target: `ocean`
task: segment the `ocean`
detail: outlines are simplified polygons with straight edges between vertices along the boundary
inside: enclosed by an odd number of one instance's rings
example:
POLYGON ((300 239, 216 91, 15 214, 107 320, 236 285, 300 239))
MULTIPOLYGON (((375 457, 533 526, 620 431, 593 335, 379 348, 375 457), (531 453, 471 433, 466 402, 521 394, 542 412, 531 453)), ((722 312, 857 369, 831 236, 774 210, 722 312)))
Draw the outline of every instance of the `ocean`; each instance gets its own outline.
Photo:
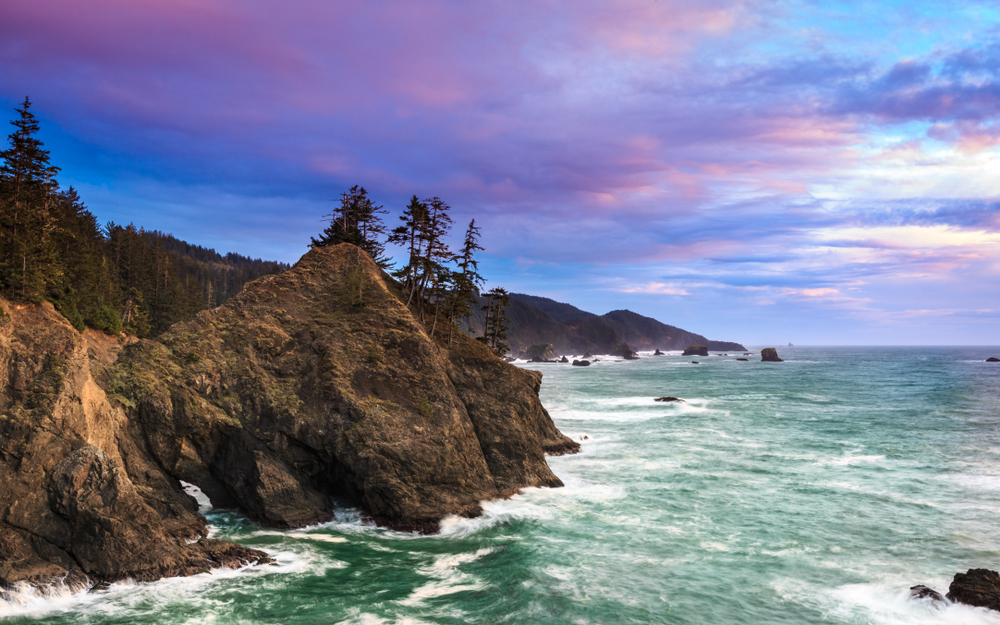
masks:
POLYGON ((529 489, 511 499, 486 503, 480 519, 447 519, 439 536, 416 536, 363 525, 361 511, 341 502, 335 522, 294 532, 267 530, 232 512, 204 507, 214 535, 271 552, 276 564, 141 584, 116 584, 106 591, 44 597, 23 595, 13 604, 0 602, 2 622, 111 625, 213 623, 322 624, 671 623, 1000 624, 1000 612, 908 598, 910 585, 925 584, 945 594, 954 573, 973 568, 1000 569, 1000 363, 983 362, 1000 348, 818 348, 778 348, 784 363, 738 362, 737 355, 685 358, 676 352, 629 361, 605 358, 588 368, 546 363, 520 365, 544 371, 541 398, 560 430, 582 443, 582 453, 549 459, 565 488, 529 489), (684 402, 654 403, 659 396, 679 396, 684 402))

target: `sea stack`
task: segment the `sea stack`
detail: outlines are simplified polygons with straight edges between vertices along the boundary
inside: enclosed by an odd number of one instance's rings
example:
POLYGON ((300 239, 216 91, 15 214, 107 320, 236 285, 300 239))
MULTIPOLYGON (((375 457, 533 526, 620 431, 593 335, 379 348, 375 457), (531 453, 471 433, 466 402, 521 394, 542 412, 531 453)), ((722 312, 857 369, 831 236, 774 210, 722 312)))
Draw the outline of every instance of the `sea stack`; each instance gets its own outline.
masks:
POLYGON ((559 433, 538 399, 541 374, 512 366, 463 333, 432 332, 402 302, 394 284, 360 248, 343 244, 309 251, 290 271, 254 281, 226 304, 173 327, 156 340, 141 340, 120 348, 117 339, 89 331, 81 336, 50 304, 16 305, 0 301, 5 314, 0 320, 0 490, 0 585, 63 578, 85 584, 131 577, 141 580, 198 573, 210 567, 256 562, 267 555, 226 542, 204 539, 208 529, 194 499, 181 490, 179 479, 199 486, 217 506, 237 508, 265 527, 297 528, 332 518, 331 496, 353 500, 375 523, 403 530, 435 531, 444 515, 478 515, 481 501, 508 496, 527 486, 560 486, 544 455, 576 452, 580 445, 559 433))
POLYGON ((783 360, 779 358, 776 349, 772 347, 768 347, 761 350, 761 362, 783 362, 783 360))
POLYGON ((682 354, 682 356, 702 356, 706 357, 709 356, 708 352, 708 348, 703 345, 695 344, 687 347, 682 354))

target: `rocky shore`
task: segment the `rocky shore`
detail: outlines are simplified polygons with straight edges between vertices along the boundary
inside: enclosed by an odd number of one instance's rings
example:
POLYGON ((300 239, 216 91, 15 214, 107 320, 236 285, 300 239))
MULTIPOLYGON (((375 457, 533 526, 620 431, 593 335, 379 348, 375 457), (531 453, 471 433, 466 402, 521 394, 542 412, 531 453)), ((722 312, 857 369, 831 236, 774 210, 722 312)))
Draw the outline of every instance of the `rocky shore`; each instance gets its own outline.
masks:
POLYGON ((180 479, 199 486, 217 506, 238 508, 262 525, 293 529, 332 519, 332 495, 356 501, 376 523, 399 529, 432 532, 445 515, 478 515, 481 500, 508 496, 527 486, 561 486, 545 461, 545 454, 574 453, 580 446, 559 432, 537 398, 542 375, 506 364, 477 342, 457 332, 451 339, 438 325, 436 337, 401 303, 391 280, 357 247, 345 245, 312 250, 288 272, 254 281, 227 304, 174 327, 158 339, 129 342, 89 331, 81 335, 49 305, 0 304, 0 478, 6 487, 0 491, 0 587, 70 580, 77 587, 125 578, 148 580, 258 562, 267 555, 224 541, 209 540, 195 501, 180 488, 180 479))

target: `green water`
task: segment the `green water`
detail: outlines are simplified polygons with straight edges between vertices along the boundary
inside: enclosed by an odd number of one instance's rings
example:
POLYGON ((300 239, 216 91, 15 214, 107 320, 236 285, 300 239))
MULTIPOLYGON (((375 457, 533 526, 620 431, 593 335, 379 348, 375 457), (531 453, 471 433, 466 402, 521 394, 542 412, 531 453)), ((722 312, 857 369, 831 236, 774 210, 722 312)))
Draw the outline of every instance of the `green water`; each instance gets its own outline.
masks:
POLYGON ((216 535, 272 552, 279 564, 138 585, 118 584, 107 592, 42 598, 25 596, 18 606, 0 605, 6 623, 407 623, 1000 623, 1000 613, 907 599, 908 587, 922 582, 944 593, 954 573, 973 567, 1000 569, 1000 365, 982 362, 1000 348, 789 348, 778 350, 785 363, 738 362, 731 356, 688 359, 676 355, 599 363, 586 369, 556 364, 529 365, 543 371, 542 400, 563 432, 583 442, 581 454, 549 459, 565 489, 531 489, 511 500, 487 503, 481 519, 447 521, 441 536, 417 537, 362 525, 359 511, 341 505, 333 524, 292 533, 264 530, 232 512, 208 511, 216 535), (681 396, 685 404, 658 404, 652 397, 681 396))

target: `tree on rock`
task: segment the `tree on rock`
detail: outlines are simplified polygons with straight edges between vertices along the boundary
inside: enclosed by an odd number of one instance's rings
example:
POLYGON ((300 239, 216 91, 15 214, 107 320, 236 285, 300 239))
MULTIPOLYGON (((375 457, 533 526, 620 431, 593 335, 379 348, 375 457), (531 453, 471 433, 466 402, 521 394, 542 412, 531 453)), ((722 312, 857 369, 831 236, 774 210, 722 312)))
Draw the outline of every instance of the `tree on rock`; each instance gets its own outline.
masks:
POLYGON ((487 305, 481 307, 485 314, 483 336, 477 338, 493 351, 497 356, 504 357, 509 350, 507 342, 508 319, 504 311, 509 302, 509 293, 501 287, 495 287, 485 294, 488 298, 487 305))
POLYGON ((325 247, 342 243, 351 243, 366 251, 380 267, 385 268, 391 264, 385 253, 385 244, 379 239, 386 234, 386 228, 380 216, 388 212, 381 206, 375 205, 368 196, 367 191, 362 187, 355 185, 347 192, 342 194, 339 207, 326 217, 330 219, 330 225, 321 233, 320 237, 311 239, 310 247, 325 247))
POLYGON ((460 321, 469 317, 472 311, 472 306, 484 281, 482 277, 478 272, 478 261, 474 259, 475 252, 484 249, 477 244, 480 237, 480 230, 472 219, 467 229, 461 253, 455 257, 458 270, 452 274, 454 287, 449 299, 449 319, 450 323, 449 346, 451 342, 454 329, 460 321))

